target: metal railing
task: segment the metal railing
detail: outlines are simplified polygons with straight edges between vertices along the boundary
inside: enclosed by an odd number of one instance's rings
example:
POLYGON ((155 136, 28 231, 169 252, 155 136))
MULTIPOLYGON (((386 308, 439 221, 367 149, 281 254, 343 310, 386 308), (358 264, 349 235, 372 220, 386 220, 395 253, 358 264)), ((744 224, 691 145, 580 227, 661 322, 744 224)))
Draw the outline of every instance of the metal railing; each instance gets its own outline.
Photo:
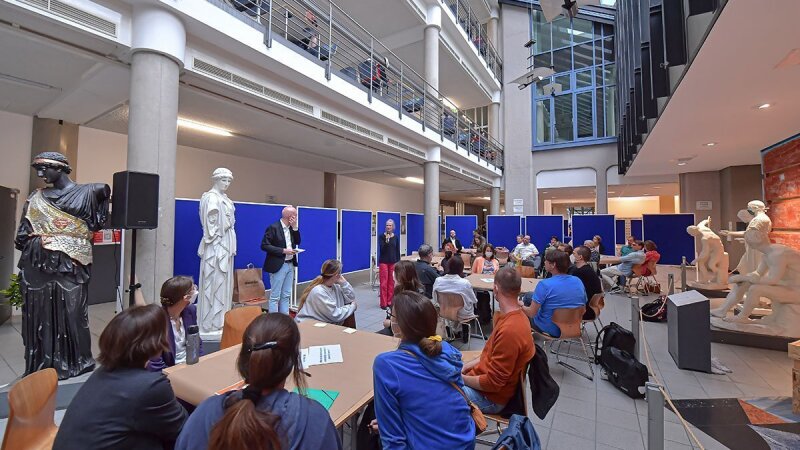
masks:
POLYGON ((452 141, 454 148, 462 148, 499 168, 503 169, 503 146, 484 132, 479 130, 471 120, 451 102, 426 82, 424 78, 386 47, 337 5, 331 1, 289 0, 208 0, 245 20, 252 20, 263 28, 265 45, 270 48, 274 39, 279 39, 306 52, 324 68, 326 78, 330 80, 333 72, 365 91, 368 101, 378 100, 395 108, 400 119, 407 117, 419 123, 423 132, 431 129, 438 133, 444 144, 446 139, 452 141))
POLYGON ((502 82, 502 61, 497 51, 488 36, 486 24, 481 24, 474 13, 468 0, 443 0, 456 18, 456 22, 466 33, 469 39, 476 48, 486 63, 490 71, 494 74, 498 81, 502 82))

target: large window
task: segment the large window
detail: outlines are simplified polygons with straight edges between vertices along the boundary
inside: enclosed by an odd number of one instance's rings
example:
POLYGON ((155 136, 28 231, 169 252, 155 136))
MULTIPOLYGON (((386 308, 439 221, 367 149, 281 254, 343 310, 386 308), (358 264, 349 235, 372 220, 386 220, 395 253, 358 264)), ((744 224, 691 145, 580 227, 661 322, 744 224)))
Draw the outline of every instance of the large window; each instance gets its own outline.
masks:
POLYGON ((552 67, 556 73, 553 77, 538 83, 531 91, 534 98, 533 119, 534 147, 558 146, 571 143, 609 139, 616 137, 616 74, 614 52, 613 26, 576 18, 571 21, 562 17, 548 24, 541 12, 533 10, 531 30, 536 43, 532 47, 534 67, 552 67))

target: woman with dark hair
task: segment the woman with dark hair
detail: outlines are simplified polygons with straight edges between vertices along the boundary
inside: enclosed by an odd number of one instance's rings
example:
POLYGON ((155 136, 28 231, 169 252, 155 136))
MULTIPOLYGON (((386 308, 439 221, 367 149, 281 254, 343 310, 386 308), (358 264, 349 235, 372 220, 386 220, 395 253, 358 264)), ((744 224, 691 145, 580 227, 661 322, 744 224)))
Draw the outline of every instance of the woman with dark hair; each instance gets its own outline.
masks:
POLYGON ((163 374, 148 371, 144 368, 150 358, 156 357, 169 349, 167 338, 167 320, 161 308, 155 305, 129 307, 115 316, 104 329, 99 339, 100 354, 97 359, 101 366, 93 372, 71 401, 59 429, 53 446, 54 450, 89 449, 159 449, 172 447, 186 420, 186 412, 176 399, 169 381, 163 374))
POLYGON ((304 291, 299 302, 299 308, 296 318, 298 322, 309 319, 336 324, 341 324, 355 328, 355 312, 357 307, 355 294, 351 285, 341 274, 343 265, 337 260, 331 259, 325 261, 321 268, 321 272, 304 291))
POLYGON ((650 260, 655 262, 652 264, 657 264, 660 260, 661 256, 657 249, 657 245, 651 240, 645 240, 644 243, 645 259, 642 265, 642 276, 652 276, 653 274, 649 268, 650 260))
POLYGON ((417 292, 406 291, 395 295, 394 313, 392 319, 392 328, 401 340, 398 350, 381 354, 376 357, 373 367, 376 418, 383 449, 413 448, 422 449, 475 449, 475 428, 467 401, 462 395, 463 383, 461 375, 461 353, 436 334, 438 315, 430 300, 417 292))
MULTIPOLYGON (((472 267, 472 274, 494 275, 499 269, 499 263, 495 256, 496 255, 495 248, 491 243, 487 243, 484 248, 484 252, 479 255, 475 260, 472 267)), ((491 307, 490 303, 491 299, 489 293, 485 291, 479 291, 476 295, 478 301, 476 308, 479 320, 483 325, 491 321, 491 307)))
MULTIPOLYGON (((412 261, 401 260, 394 266, 394 274, 395 280, 394 295, 404 291, 411 291, 425 295, 425 289, 418 277, 415 265, 412 261)), ((386 308, 387 315, 383 323, 384 329, 377 332, 384 335, 394 336, 390 324, 392 305, 386 308)))
MULTIPOLYGON (((186 344, 187 328, 197 324, 197 309, 194 303, 198 295, 198 289, 190 276, 177 276, 169 279, 161 285, 160 298, 163 310, 169 321, 168 334, 169 350, 164 352, 159 356, 150 360, 147 366, 148 370, 159 371, 165 368, 184 363, 186 359, 186 344)), ((203 356, 202 340, 200 340, 199 354, 203 356)))
MULTIPOLYGON (((447 273, 450 260, 453 259, 453 256, 456 255, 456 249, 454 245, 450 242, 446 242, 443 247, 444 256, 440 264, 443 273, 447 273)), ((458 256, 457 259, 461 259, 458 256)))
POLYGON ((245 388, 210 397, 201 403, 190 417, 179 437, 175 448, 179 450, 207 449, 211 450, 292 449, 302 450, 341 449, 342 445, 328 413, 321 404, 302 395, 307 390, 300 359, 300 333, 296 324, 289 316, 281 314, 259 315, 246 329, 237 362, 237 369, 246 384, 245 388), (284 387, 290 374, 299 393, 289 392, 284 387))
MULTIPOLYGON (((458 312, 458 318, 465 320, 473 315, 475 306, 479 302, 469 280, 462 278, 464 267, 464 263, 462 258, 457 256, 452 258, 448 265, 445 275, 436 279, 433 286, 433 303, 438 307, 439 303, 438 298, 438 293, 443 292, 460 294, 464 301, 464 306, 458 312)), ((460 331, 463 342, 467 342, 469 333, 469 325, 463 323, 460 331)), ((453 322, 446 325, 452 329, 457 323, 453 322)))

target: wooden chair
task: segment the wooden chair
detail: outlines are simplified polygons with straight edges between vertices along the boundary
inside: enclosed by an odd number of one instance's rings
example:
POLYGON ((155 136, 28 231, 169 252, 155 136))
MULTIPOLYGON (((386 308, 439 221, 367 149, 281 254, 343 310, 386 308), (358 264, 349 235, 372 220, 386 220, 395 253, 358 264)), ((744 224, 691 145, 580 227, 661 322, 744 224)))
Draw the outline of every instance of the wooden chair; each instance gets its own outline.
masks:
POLYGON ((522 278, 536 278, 536 268, 527 266, 517 266, 516 269, 522 278))
POLYGON ((507 250, 497 250, 497 254, 496 257, 498 261, 500 266, 502 267, 508 264, 510 252, 507 250))
MULTIPOLYGON (((604 306, 604 293, 600 293, 593 295, 589 302, 588 308, 594 311, 595 315, 595 319, 591 320, 582 320, 582 324, 583 330, 585 333, 586 323, 591 322, 594 326, 597 335, 604 326, 600 318, 600 314, 604 306), (600 325, 598 328, 598 322, 600 325)), ((588 332, 587 334, 588 343, 591 349, 594 350, 594 345, 591 339, 588 339, 588 332)))
POLYGON ((589 353, 590 345, 587 341, 584 341, 583 322, 582 318, 586 308, 584 305, 576 308, 559 308, 554 310, 552 318, 553 323, 558 327, 561 333, 559 337, 554 337, 546 333, 533 331, 544 338, 545 348, 550 348, 550 352, 555 355, 557 363, 590 380, 593 380, 593 369, 594 358, 589 353), (574 359, 586 362, 590 370, 590 374, 586 374, 561 359, 561 357, 574 359), (580 344, 585 356, 575 355, 569 352, 573 343, 580 344), (568 347, 566 352, 560 352, 562 343, 567 343, 568 347), (557 348, 552 347, 557 344, 557 348))
POLYGON ((467 343, 468 350, 469 348, 472 336, 486 340, 479 320, 477 315, 473 314, 469 317, 463 320, 458 318, 458 313, 464 306, 465 302, 461 294, 449 292, 435 291, 435 297, 439 305, 439 314, 440 318, 461 324, 469 325, 474 321, 480 334, 474 335, 470 333, 467 343))
POLYGON ((262 314, 263 312, 260 306, 243 306, 232 309, 225 314, 223 330, 220 345, 220 350, 242 343, 243 334, 248 325, 256 318, 262 314))
POLYGON ((14 385, 9 392, 8 398, 9 406, 9 415, 1 450, 48 450, 52 448, 58 429, 54 421, 55 405, 58 380, 56 371, 50 367, 33 373, 25 377, 14 385))
POLYGON ((503 432, 503 428, 508 426, 511 415, 516 414, 527 417, 529 417, 529 401, 526 392, 527 377, 530 363, 528 363, 523 369, 520 375, 517 390, 507 406, 504 410, 497 414, 484 414, 488 424, 493 422, 495 425, 495 430, 488 426, 486 430, 476 437, 476 442, 487 445, 492 446, 496 443, 485 439, 486 436, 497 434, 498 438, 503 432))
POLYGON ((464 264, 465 271, 466 270, 472 267, 472 255, 471 253, 461 252, 460 255, 464 264))

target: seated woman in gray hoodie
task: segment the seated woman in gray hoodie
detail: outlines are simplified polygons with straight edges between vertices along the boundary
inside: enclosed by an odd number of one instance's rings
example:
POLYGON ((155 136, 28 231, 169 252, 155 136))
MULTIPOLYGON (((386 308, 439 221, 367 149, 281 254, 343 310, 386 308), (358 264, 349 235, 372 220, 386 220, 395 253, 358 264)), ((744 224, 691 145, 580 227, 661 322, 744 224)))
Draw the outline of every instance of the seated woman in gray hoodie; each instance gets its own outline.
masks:
POLYGON ((306 384, 300 361, 300 333, 296 324, 289 316, 281 314, 266 314, 256 318, 245 330, 242 345, 237 361, 237 368, 247 387, 219 395, 214 395, 202 402, 185 423, 175 446, 177 450, 207 449, 212 450, 285 449, 308 450, 331 449, 342 449, 342 444, 329 414, 321 404, 300 394, 287 391, 283 386, 290 375, 301 394, 306 390, 306 384))
MULTIPOLYGON (((342 270, 342 265, 340 261, 332 259, 324 261, 320 273, 303 292, 299 302, 299 310, 296 317, 297 322, 309 319, 340 325, 353 316, 357 307, 355 300, 355 294, 351 285, 341 274, 342 270)), ((355 326, 354 316, 349 322, 346 326, 355 326)))

